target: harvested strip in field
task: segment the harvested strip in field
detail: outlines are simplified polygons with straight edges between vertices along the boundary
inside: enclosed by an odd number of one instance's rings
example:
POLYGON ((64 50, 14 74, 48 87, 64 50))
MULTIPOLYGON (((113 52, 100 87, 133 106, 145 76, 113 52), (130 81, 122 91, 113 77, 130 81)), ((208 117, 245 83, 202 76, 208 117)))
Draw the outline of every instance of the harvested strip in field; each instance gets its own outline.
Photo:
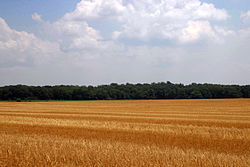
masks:
POLYGON ((39 166, 40 163, 43 166, 238 166, 250 166, 250 99, 230 99, 228 100, 161 100, 157 101, 153 100, 143 101, 99 101, 77 102, 43 102, 21 103, 0 102, 0 158, 0 166, 39 166))

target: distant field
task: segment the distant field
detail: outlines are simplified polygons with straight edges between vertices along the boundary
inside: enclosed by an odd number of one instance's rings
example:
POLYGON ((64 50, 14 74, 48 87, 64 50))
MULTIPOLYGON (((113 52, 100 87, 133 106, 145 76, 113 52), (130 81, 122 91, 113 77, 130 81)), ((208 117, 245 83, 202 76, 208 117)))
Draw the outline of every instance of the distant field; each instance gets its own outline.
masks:
POLYGON ((0 102, 0 167, 21 166, 101 166, 138 166, 145 167, 149 166, 176 167, 186 166, 199 167, 215 166, 226 167, 250 167, 250 99, 231 99, 227 100, 162 100, 120 101, 46 102, 0 102))

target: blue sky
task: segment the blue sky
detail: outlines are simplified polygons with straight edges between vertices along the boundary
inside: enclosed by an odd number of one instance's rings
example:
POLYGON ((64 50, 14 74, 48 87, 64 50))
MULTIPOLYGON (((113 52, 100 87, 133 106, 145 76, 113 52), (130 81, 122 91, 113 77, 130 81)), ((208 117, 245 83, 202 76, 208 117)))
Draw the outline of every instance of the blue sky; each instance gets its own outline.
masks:
POLYGON ((121 83, 154 82, 169 81, 188 84, 192 82, 209 83, 242 84, 249 84, 250 66, 249 48, 247 44, 250 40, 250 0, 167 0, 151 1, 97 0, 31 0, 0 0, 0 74, 1 78, 0 85, 17 84, 42 85, 51 84, 73 84, 86 85, 91 84, 95 85, 116 82, 121 83))
POLYGON ((0 16, 4 18, 9 25, 10 26, 16 29, 21 30, 27 30, 32 31, 32 29, 37 24, 32 20, 31 15, 36 12, 41 14, 45 20, 51 21, 55 21, 60 18, 67 12, 74 10, 76 5, 79 1, 79 0, 47 0, 31 0, 33 1, 27 0, 14 0, 8 1, 4 0, 0 0, 0 16))

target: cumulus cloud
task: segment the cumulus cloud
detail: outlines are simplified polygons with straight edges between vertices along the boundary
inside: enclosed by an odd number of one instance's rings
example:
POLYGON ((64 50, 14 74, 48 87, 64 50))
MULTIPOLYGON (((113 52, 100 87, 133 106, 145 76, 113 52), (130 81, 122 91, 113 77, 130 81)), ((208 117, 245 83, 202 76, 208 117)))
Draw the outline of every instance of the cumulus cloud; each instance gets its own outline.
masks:
POLYGON ((190 21, 187 23, 187 27, 183 28, 180 37, 180 41, 183 42, 194 42, 198 40, 199 39, 209 39, 214 42, 217 43, 222 43, 224 42, 224 38, 226 37, 235 35, 235 32, 231 30, 229 30, 223 27, 217 26, 212 27, 210 23, 207 21, 190 21))
POLYGON ((131 0, 133 1, 117 0, 112 0, 108 1, 102 0, 83 0, 78 3, 76 9, 72 13, 65 15, 70 19, 74 18, 75 19, 87 19, 107 17, 116 17, 116 18, 120 16, 124 19, 132 19, 124 16, 135 14, 138 16, 153 17, 159 18, 160 17, 167 18, 180 19, 184 19, 188 18, 199 19, 207 19, 224 20, 229 17, 225 9, 216 9, 213 4, 201 3, 200 0, 166 0, 154 1, 150 0, 140 1, 131 0))
POLYGON ((4 20, 0 18, 0 75, 7 81, 15 80, 24 83, 32 83, 35 78, 38 84, 101 84, 113 82, 153 82, 170 80, 174 82, 223 82, 232 83, 232 78, 239 79, 242 83, 250 81, 247 76, 249 75, 249 52, 250 32, 249 28, 236 31, 217 25, 218 21, 225 21, 230 17, 226 10, 216 8, 213 4, 203 3, 199 0, 147 0, 143 1, 129 0, 82 0, 77 5, 75 10, 66 14, 61 18, 53 22, 43 20, 39 14, 33 13, 32 19, 41 23, 44 30, 40 36, 10 28, 4 20), (17 72, 16 67, 27 67, 34 66, 30 68, 19 68, 17 72), (27 76, 23 77, 24 72, 27 76))
MULTIPOLYGON (((112 0, 108 1, 102 0, 82 0, 77 4, 76 9, 72 12, 67 13, 60 19, 53 23, 43 22, 50 40, 59 43, 62 52, 71 52, 79 53, 83 55, 88 51, 93 50, 103 50, 115 47, 114 43, 120 42, 121 44, 124 39, 133 39, 145 41, 157 40, 158 39, 184 43, 195 42, 201 39, 205 40, 206 39, 217 42, 219 41, 223 41, 223 38, 210 22, 214 20, 218 21, 225 20, 230 17, 224 9, 217 9, 213 4, 201 3, 200 0, 171 0, 151 1, 153 0, 140 1, 130 0, 132 1, 118 0, 112 0), (110 30, 109 35, 105 34, 103 27, 108 27, 110 30), (96 22, 102 22, 101 26, 97 27, 91 23, 96 22)), ((33 19, 42 22, 41 16, 36 13, 32 14, 33 19)), ((221 26, 218 29, 225 31, 221 26)))
POLYGON ((57 50, 58 46, 57 44, 46 41, 44 41, 36 37, 34 34, 28 33, 24 31, 17 31, 13 29, 10 28, 7 24, 4 19, 0 18, 0 54, 1 63, 0 67, 22 66, 29 66, 35 64, 33 63, 38 63, 46 59, 46 55, 49 54, 49 56, 53 56, 53 52, 57 50))
POLYGON ((242 13, 240 17, 244 23, 250 22, 250 10, 245 13, 242 13))
POLYGON ((186 42, 190 41, 194 41, 198 39, 203 35, 206 35, 212 38, 215 38, 216 36, 210 25, 211 24, 207 21, 189 21, 188 24, 188 26, 182 30, 181 41, 186 42))
POLYGON ((99 47, 98 45, 98 41, 102 39, 98 31, 88 25, 88 23, 84 21, 66 20, 63 17, 62 19, 52 24, 53 29, 54 27, 54 31, 58 38, 57 38, 59 43, 60 43, 62 50, 67 51, 74 50, 78 50, 90 48, 94 48, 99 47))
POLYGON ((40 15, 36 13, 35 13, 33 14, 32 15, 32 19, 38 22, 42 22, 42 20, 41 15, 40 15))
POLYGON ((82 0, 82 1, 78 3, 75 10, 71 13, 66 14, 65 17, 67 19, 72 20, 72 19, 76 20, 89 19, 93 19, 105 17, 105 18, 116 17, 123 14, 124 11, 126 10, 122 0, 111 0, 107 1, 103 0, 82 0))
POLYGON ((83 52, 87 52, 87 51, 99 48, 100 49, 104 47, 105 45, 102 36, 99 31, 90 26, 89 25, 86 20, 71 19, 67 18, 68 14, 64 14, 66 15, 56 21, 51 23, 52 22, 43 21, 42 36, 46 39, 55 43, 59 44, 60 48, 61 51, 65 53, 80 54, 84 55, 83 54, 83 52))
MULTIPOLYGON (((79 2, 75 10, 70 13, 68 13, 63 17, 67 20, 78 20, 84 21, 88 20, 109 19, 117 21, 120 25, 119 29, 115 30, 112 35, 112 39, 125 38, 135 38, 143 40, 149 40, 153 38, 161 38, 170 40, 175 39, 180 39, 178 34, 182 34, 183 30, 189 22, 190 23, 200 21, 200 23, 209 22, 214 20, 219 21, 227 20, 229 16, 225 9, 218 9, 212 4, 205 3, 201 3, 200 0, 168 0, 154 1, 150 0, 142 1, 132 1, 114 0, 110 1, 100 0, 83 0, 79 2)), ((206 31, 208 32, 207 36, 210 37, 211 35, 211 31, 206 31)), ((181 37, 184 39, 185 37, 181 37)))

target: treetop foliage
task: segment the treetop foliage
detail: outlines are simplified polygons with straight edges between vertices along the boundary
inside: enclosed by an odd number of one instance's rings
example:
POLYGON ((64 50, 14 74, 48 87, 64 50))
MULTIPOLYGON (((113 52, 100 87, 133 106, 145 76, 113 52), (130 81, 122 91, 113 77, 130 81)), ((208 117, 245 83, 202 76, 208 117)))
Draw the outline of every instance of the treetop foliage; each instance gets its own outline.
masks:
POLYGON ((15 85, 0 87, 0 100, 28 100, 26 101, 33 100, 107 100, 130 99, 200 99, 223 98, 250 98, 250 85, 241 86, 237 85, 229 85, 207 84, 199 84, 193 83, 189 85, 178 84, 174 84, 168 81, 169 82, 165 82, 146 84, 148 83, 140 84, 129 84, 131 83, 123 84, 111 83, 110 85, 88 86, 56 85, 58 86, 37 86, 15 85))

